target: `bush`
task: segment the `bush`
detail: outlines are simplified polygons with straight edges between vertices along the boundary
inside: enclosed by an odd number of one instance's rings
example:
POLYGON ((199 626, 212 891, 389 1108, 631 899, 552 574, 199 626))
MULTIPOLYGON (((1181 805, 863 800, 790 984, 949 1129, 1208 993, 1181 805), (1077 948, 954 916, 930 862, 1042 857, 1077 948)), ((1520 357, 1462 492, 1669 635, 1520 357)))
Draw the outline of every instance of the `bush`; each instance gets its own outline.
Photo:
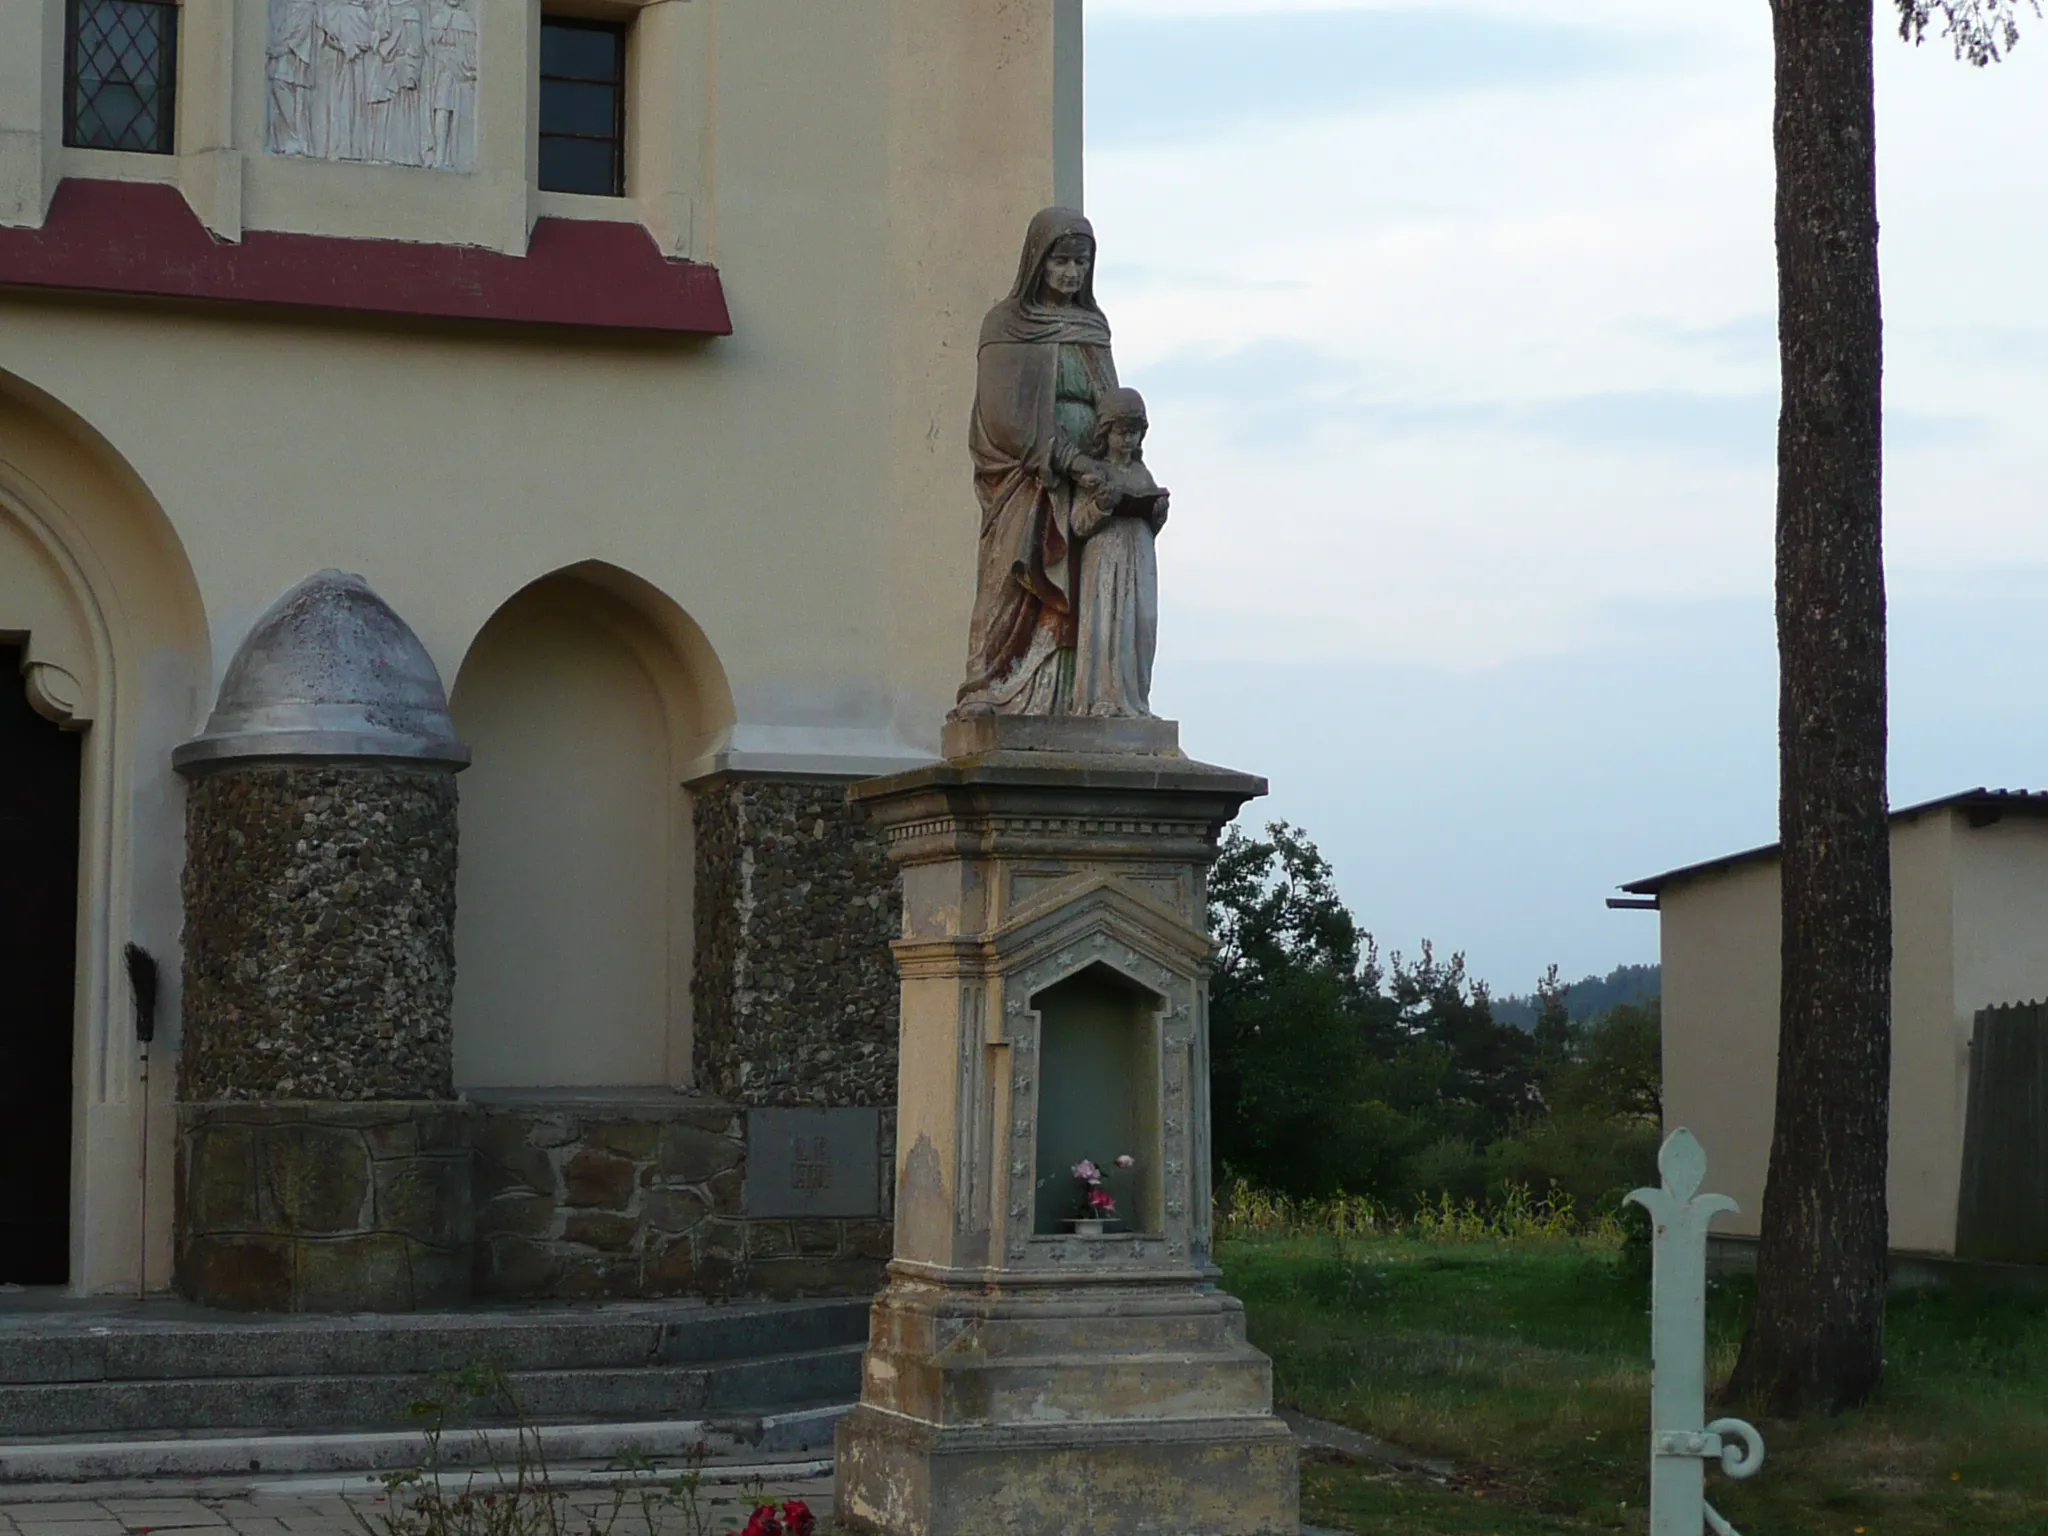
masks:
POLYGON ((1654 1126, 1577 1118, 1550 1118, 1489 1147, 1485 1160, 1493 1186, 1523 1185, 1540 1189, 1558 1188, 1579 1208, 1589 1213, 1615 1210, 1630 1189, 1659 1183, 1655 1162, 1661 1136, 1654 1126))

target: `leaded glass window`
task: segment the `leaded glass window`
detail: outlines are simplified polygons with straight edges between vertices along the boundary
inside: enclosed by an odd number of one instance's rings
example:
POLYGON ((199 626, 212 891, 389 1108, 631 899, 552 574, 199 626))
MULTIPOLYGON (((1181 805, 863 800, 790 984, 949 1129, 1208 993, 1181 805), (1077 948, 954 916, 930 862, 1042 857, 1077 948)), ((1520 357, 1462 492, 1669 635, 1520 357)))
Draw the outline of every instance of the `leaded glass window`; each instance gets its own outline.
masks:
POLYGON ((84 148, 170 154, 174 147, 177 4, 168 0, 66 0, 64 144, 84 148))

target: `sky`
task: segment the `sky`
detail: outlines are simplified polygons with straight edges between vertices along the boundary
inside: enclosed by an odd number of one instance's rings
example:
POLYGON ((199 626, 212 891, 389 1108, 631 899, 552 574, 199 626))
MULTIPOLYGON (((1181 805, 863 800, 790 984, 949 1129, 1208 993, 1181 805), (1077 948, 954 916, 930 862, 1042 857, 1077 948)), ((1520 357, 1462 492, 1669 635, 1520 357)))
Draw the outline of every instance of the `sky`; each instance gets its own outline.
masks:
MULTIPOLYGON (((1771 571, 1777 388, 1767 0, 1088 0, 1087 207, 1101 243, 1097 293, 1114 327, 1119 371, 1151 407, 1147 462, 1175 499, 1159 545, 1162 629, 1153 698, 1194 756, 1267 775, 1273 792, 1246 814, 1302 826, 1332 861, 1343 898, 1385 951, 1459 951, 1495 992, 1525 992, 1552 962, 1569 978, 1657 958, 1656 915, 1605 909, 1619 883, 1776 839, 1776 674, 1771 571)), ((1879 45, 1880 209, 1887 337, 1887 558, 1891 621, 1892 801, 1900 806, 1977 785, 2048 787, 2048 21, 1990 71, 1896 39, 1882 6, 1879 45)))

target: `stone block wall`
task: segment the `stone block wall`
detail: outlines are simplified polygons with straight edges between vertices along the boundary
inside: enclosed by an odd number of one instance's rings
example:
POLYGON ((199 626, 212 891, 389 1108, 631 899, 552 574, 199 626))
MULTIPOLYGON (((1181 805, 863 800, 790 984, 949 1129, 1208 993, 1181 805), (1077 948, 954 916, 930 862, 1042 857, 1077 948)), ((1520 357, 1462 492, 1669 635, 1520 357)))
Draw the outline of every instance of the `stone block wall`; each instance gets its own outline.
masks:
POLYGON ((471 1123, 467 1105, 448 1103, 217 1103, 180 1105, 177 1187, 177 1279, 182 1293, 210 1305, 242 1310, 291 1311, 407 1311, 469 1300, 471 1227, 471 1123))
POLYGON ((475 1294, 498 1299, 595 1299, 686 1295, 729 1296, 868 1295, 880 1287, 891 1248, 889 1213, 894 1111, 883 1112, 877 1214, 863 1219, 755 1220, 745 1215, 746 1117, 743 1109, 713 1100, 651 1091, 639 1095, 507 1096, 478 1103, 475 1137, 475 1294))
POLYGON ((898 981, 889 944, 901 933, 901 882, 878 835, 848 810, 844 780, 716 777, 694 785, 697 866, 694 1003, 697 1083, 718 1097, 747 1106, 877 1107, 894 1105, 897 1087, 898 981))
POLYGON ((451 1098, 457 792, 452 775, 367 762, 347 764, 236 765, 192 780, 188 797, 184 903, 184 1039, 179 1059, 179 1097, 184 1101, 414 1100, 451 1098))

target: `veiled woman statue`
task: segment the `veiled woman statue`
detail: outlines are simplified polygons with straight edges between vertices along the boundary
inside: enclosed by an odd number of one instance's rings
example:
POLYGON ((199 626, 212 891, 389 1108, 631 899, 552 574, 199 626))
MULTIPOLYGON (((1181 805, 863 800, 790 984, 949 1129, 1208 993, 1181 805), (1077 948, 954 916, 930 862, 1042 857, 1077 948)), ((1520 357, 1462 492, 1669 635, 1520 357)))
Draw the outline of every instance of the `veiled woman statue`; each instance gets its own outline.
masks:
POLYGON ((982 327, 970 441, 981 520, 977 590, 971 623, 967 675, 958 695, 957 716, 1068 714, 1073 709, 1079 561, 1073 527, 1076 500, 1101 492, 1112 478, 1108 466, 1080 451, 1101 400, 1117 387, 1108 325, 1093 296, 1095 242, 1091 224, 1073 209, 1047 208, 1031 219, 1012 293, 989 312, 982 327))

